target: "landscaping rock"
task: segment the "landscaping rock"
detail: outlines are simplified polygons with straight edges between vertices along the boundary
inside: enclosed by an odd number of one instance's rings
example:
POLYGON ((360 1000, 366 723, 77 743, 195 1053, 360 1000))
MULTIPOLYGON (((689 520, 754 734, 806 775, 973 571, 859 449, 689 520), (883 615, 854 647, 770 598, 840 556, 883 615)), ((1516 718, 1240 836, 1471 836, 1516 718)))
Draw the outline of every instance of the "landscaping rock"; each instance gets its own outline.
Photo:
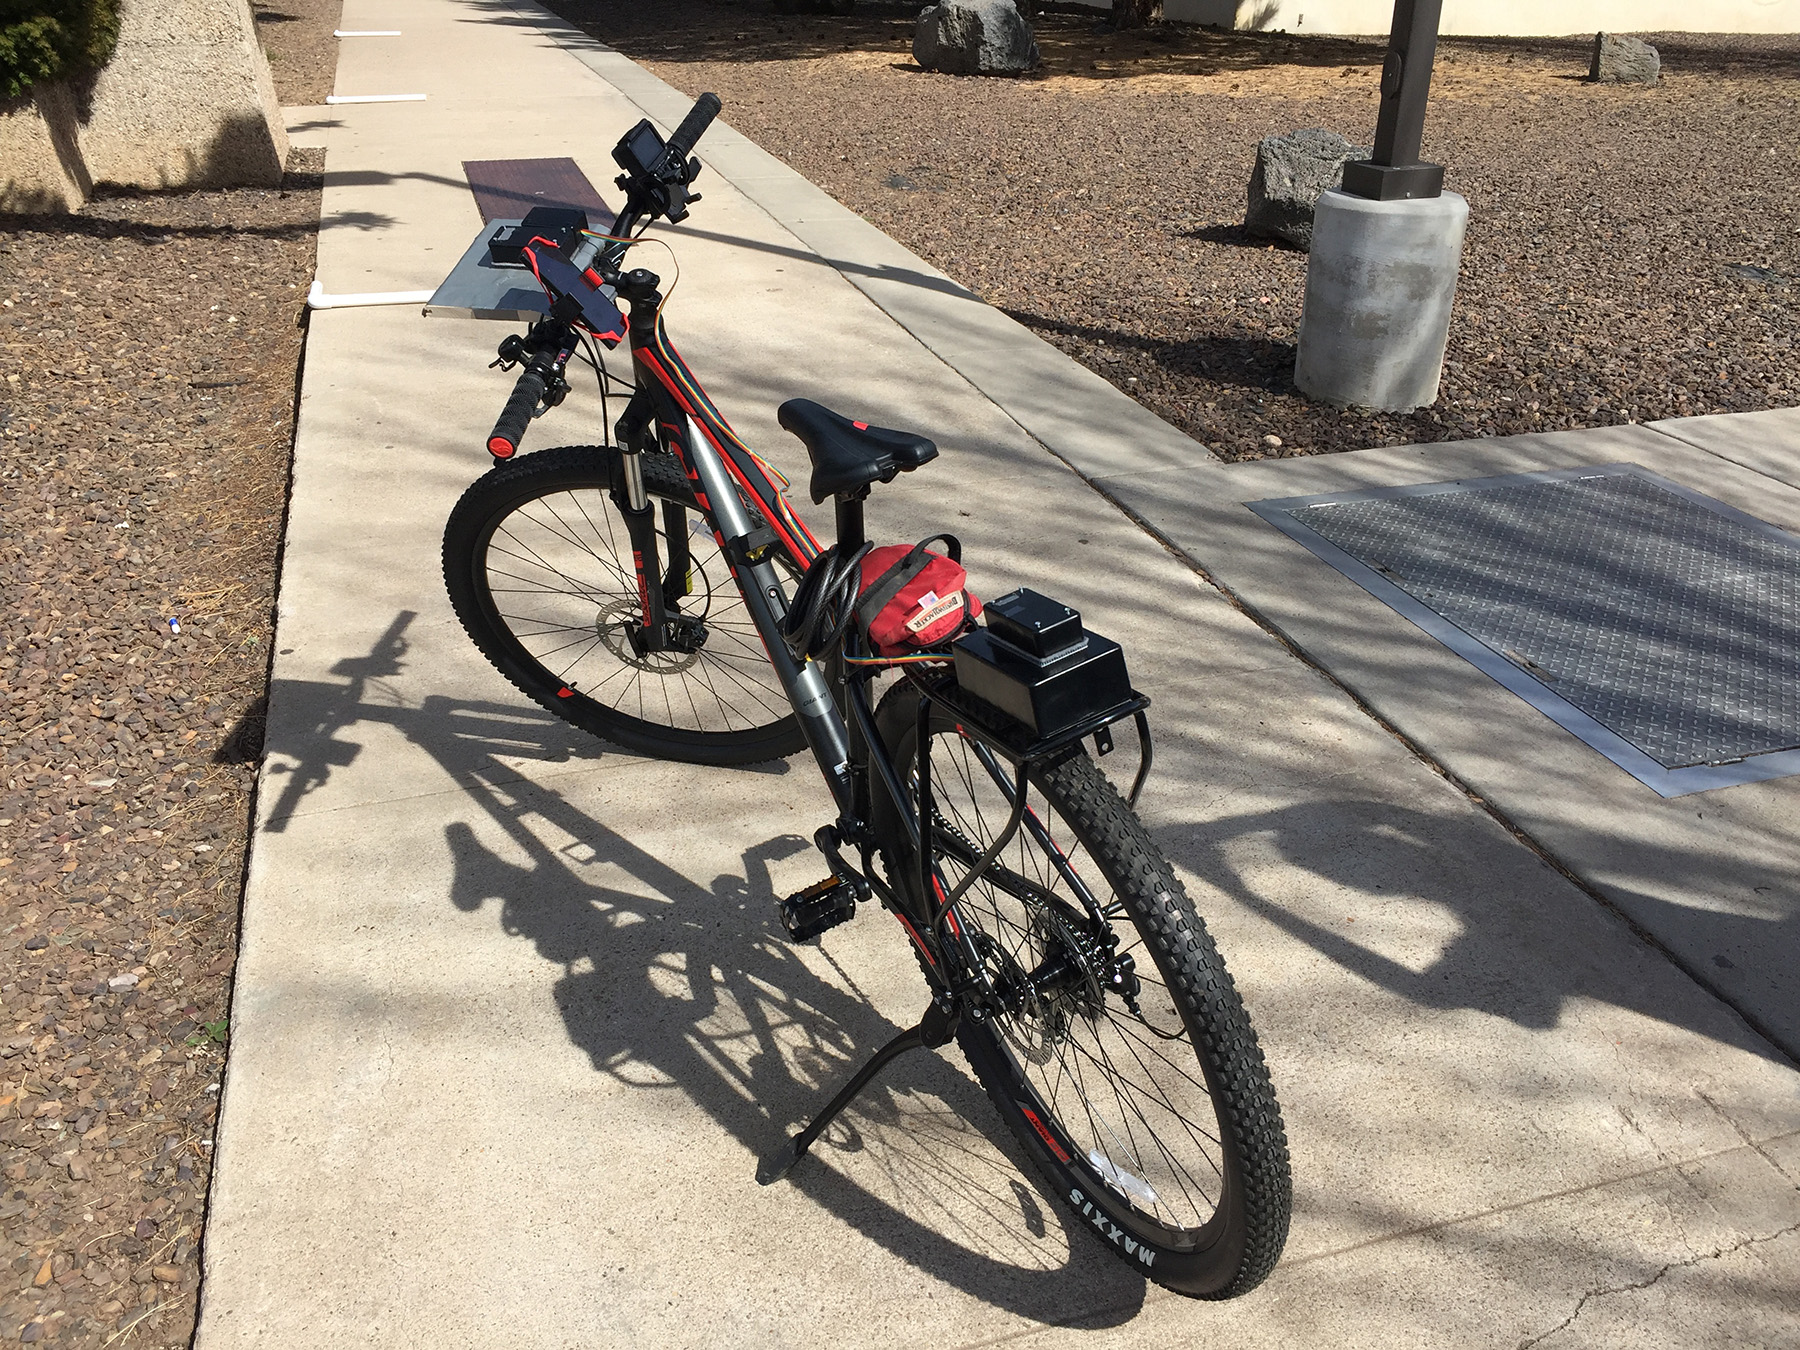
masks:
POLYGON ((1596 34, 1589 75, 1590 80, 1606 83, 1635 83, 1653 85, 1659 81, 1660 57, 1655 47, 1637 38, 1609 35, 1603 32, 1596 34))
POLYGON ((1039 51, 1031 28, 1011 0, 944 0, 924 10, 917 20, 913 45, 914 57, 923 68, 959 74, 1020 74, 1039 65, 1039 51))
POLYGON ((1279 238, 1302 249, 1310 249, 1315 205, 1324 190, 1341 186, 1345 162, 1369 157, 1371 151, 1334 132, 1310 127, 1284 136, 1271 136, 1260 141, 1249 186, 1244 230, 1254 236, 1279 238))

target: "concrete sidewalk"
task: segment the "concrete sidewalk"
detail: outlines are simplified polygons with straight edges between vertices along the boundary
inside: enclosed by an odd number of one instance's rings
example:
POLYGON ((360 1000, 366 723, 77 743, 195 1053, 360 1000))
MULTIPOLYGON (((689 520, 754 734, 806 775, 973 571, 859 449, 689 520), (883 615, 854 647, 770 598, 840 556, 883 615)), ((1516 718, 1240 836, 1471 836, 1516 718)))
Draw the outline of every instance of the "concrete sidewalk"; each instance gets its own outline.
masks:
POLYGON ((1663 799, 1244 507, 1248 501, 1629 461, 1795 533, 1800 525, 1800 409, 1595 430, 1380 449, 1302 459, 1098 476, 1095 485, 1153 528, 1500 814, 1651 935, 1692 977, 1735 1007, 1792 1058, 1800 1052, 1800 776, 1663 799))
MULTIPOLYGON (((773 423, 779 399, 799 395, 938 437, 941 461, 873 498, 871 526, 896 540, 954 528, 986 594, 1027 580, 1073 603, 1131 653, 1135 682, 1154 697, 1159 757, 1142 809, 1218 936, 1268 1051, 1293 1145, 1297 1211, 1287 1258, 1264 1290, 1229 1305, 1193 1304, 1148 1286, 1062 1219, 1019 1173, 992 1112, 955 1054, 903 1063, 851 1116, 855 1131, 767 1190, 753 1183, 755 1162, 859 1056, 918 1014, 922 988, 897 930, 868 915, 801 950, 779 940, 772 900, 819 875, 806 843, 828 800, 805 761, 760 772, 704 772, 612 752, 528 707, 474 653, 443 600, 437 539, 511 380, 483 369, 504 328, 381 309, 317 312, 309 337, 268 730, 207 1246, 200 1346, 973 1345, 1024 1343, 1715 1345, 1792 1343, 1800 1251, 1800 1073, 1721 1001, 1537 855, 1090 484, 1126 500, 1191 475, 1226 492, 1229 470, 719 125, 702 144, 707 195, 685 228, 659 230, 680 259, 669 328, 743 435, 792 472, 805 456, 773 423)), ((327 293, 430 289, 479 227, 461 160, 569 154, 605 185, 612 141, 642 114, 672 126, 689 101, 534 8, 501 0, 346 0, 344 29, 402 29, 400 39, 343 40, 337 93, 427 93, 426 102, 333 106, 319 266, 327 293)), ((597 402, 584 390, 537 429, 535 446, 597 437, 597 402)), ((1176 544, 1216 568, 1205 539, 1176 544)))

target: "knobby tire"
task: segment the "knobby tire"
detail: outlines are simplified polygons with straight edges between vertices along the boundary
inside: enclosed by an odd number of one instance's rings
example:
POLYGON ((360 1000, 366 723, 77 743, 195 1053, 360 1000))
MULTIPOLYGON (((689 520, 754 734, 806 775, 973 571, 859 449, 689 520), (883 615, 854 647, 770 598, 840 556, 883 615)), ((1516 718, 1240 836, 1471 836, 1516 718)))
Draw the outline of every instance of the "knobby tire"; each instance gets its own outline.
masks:
MULTIPOLYGON (((551 448, 499 464, 467 489, 449 518, 443 544, 443 574, 453 608, 475 645, 512 684, 542 707, 585 731, 629 750, 667 759, 713 766, 747 764, 787 757, 805 745, 708 522, 689 539, 694 561, 683 606, 705 619, 709 635, 698 653, 632 653, 624 629, 641 614, 628 537, 610 494, 619 452, 610 446, 551 448)), ((680 462, 665 452, 645 452, 641 457, 645 489, 657 514, 661 557, 667 562, 661 503, 673 502, 702 519, 680 462)), ((761 517, 747 504, 754 525, 761 517)))
MULTIPOLYGON (((1291 1182, 1284 1126, 1260 1047, 1234 983, 1188 895, 1139 819, 1083 750, 1031 774, 1028 799, 1053 839, 1062 835, 1067 863, 1098 898, 1145 979, 1139 1003, 1147 1012, 1156 997, 1171 1005, 1165 1029, 1141 1026, 1109 991, 1089 1018, 1063 1007, 980 1022, 963 1017, 957 1041, 978 1078, 1060 1207, 1118 1257, 1154 1282, 1191 1296, 1218 1300, 1244 1294, 1268 1277, 1285 1245, 1291 1204, 1291 1182), (1203 1077, 1185 1076, 1202 1120, 1164 1131, 1173 1138, 1127 1139, 1094 1123, 1111 1113, 1126 1116, 1127 1094, 1081 1088, 1066 1099, 1043 1088, 1058 1055, 1075 1064, 1075 1073, 1099 1078, 1106 1070, 1095 1050, 1077 1043, 1088 1035, 1093 1047, 1116 1045, 1127 1072, 1147 1065, 1171 1079, 1189 1055, 1203 1077), (1093 1153, 1167 1155, 1171 1174, 1188 1165, 1177 1160, 1216 1139, 1218 1192, 1213 1212, 1192 1225, 1170 1222, 1148 1211, 1172 1203, 1108 1155, 1092 1162, 1093 1153), (1043 1054, 1044 1072, 1037 1080, 1025 1069, 1033 1054, 1043 1054), (1124 1022, 1108 1040, 1100 1024, 1109 1018, 1124 1022), (1133 1202, 1125 1189, 1134 1186, 1157 1200, 1133 1202), (1099 1136, 1092 1154, 1081 1146, 1099 1136), (1111 1181, 1097 1168, 1113 1167, 1111 1181)), ((942 709, 932 711, 935 852, 968 860, 985 849, 1003 821, 988 815, 982 839, 950 799, 960 793, 946 747, 967 754, 970 743, 942 709)), ((878 730, 902 780, 916 789, 917 691, 904 681, 889 691, 877 711, 878 730)), ((993 901, 987 928, 1015 930, 1014 943, 1064 930, 1052 915, 1011 922, 993 901)), ((965 927, 983 927, 985 882, 978 880, 957 906, 965 927)), ((1013 861, 1022 874, 1062 883, 1042 848, 1038 861, 1013 861)), ((877 804, 877 837, 900 839, 901 823, 877 804)), ((1032 846, 1013 841, 998 861, 1004 867, 1032 846)), ((981 939, 1002 952, 1005 932, 981 939)), ((962 873, 952 868, 944 879, 952 886, 962 873)))

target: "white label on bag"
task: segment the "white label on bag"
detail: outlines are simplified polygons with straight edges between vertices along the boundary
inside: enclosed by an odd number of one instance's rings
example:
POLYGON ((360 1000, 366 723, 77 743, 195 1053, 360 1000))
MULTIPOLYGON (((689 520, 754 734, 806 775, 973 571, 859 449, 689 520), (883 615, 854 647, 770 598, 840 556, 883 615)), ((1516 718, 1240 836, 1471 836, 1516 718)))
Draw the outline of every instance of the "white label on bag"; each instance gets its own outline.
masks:
POLYGON ((918 614, 906 624, 908 630, 916 634, 943 618, 959 610, 964 602, 961 590, 940 599, 930 591, 921 600, 921 608, 918 614))

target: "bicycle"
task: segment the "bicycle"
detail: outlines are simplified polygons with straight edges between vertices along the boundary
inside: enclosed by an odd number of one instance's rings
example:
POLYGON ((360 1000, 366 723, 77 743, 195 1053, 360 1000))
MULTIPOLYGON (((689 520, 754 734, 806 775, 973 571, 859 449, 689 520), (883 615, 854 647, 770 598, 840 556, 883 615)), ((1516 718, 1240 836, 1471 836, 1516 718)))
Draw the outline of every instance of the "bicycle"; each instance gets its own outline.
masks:
MULTIPOLYGON (((1219 1299, 1248 1292, 1272 1271, 1287 1236, 1292 1183, 1281 1113, 1249 1018, 1203 921, 1133 809, 1153 763, 1146 698, 1131 688, 1122 651, 1068 608, 1026 589, 988 603, 925 594, 918 615, 948 614, 952 633, 907 649, 875 641, 873 619, 896 610, 895 568, 872 579, 863 505, 873 485, 921 468, 939 453, 925 436, 867 425, 802 399, 782 404, 778 420, 808 448, 813 502, 833 501, 837 538, 823 547, 786 501, 786 481, 737 437, 665 334, 659 277, 624 265, 628 251, 657 219, 684 220, 700 165, 691 152, 721 105, 705 94, 666 143, 646 119, 615 148, 625 205, 608 232, 589 231, 579 213, 538 210, 489 246, 537 276, 549 314, 502 344, 497 364, 525 366, 488 442, 495 466, 463 495, 445 528, 444 575, 457 616, 479 648, 522 692, 553 713, 624 747, 697 764, 736 765, 811 750, 837 812, 813 837, 830 875, 778 906, 790 939, 810 942, 873 899, 898 919, 930 990, 922 1020, 881 1048, 805 1127, 762 1161, 757 1180, 771 1184, 794 1168, 830 1122, 899 1053, 954 1041, 1062 1209, 1147 1278, 1186 1295, 1219 1299), (562 402, 572 359, 594 365, 607 418, 608 371, 596 344, 629 343, 634 379, 612 443, 515 454, 528 421, 562 402), (1089 755, 1113 750, 1112 727, 1132 722, 1140 759, 1129 795, 1122 798, 1089 755)), ((959 556, 902 548, 907 565, 959 556)))

